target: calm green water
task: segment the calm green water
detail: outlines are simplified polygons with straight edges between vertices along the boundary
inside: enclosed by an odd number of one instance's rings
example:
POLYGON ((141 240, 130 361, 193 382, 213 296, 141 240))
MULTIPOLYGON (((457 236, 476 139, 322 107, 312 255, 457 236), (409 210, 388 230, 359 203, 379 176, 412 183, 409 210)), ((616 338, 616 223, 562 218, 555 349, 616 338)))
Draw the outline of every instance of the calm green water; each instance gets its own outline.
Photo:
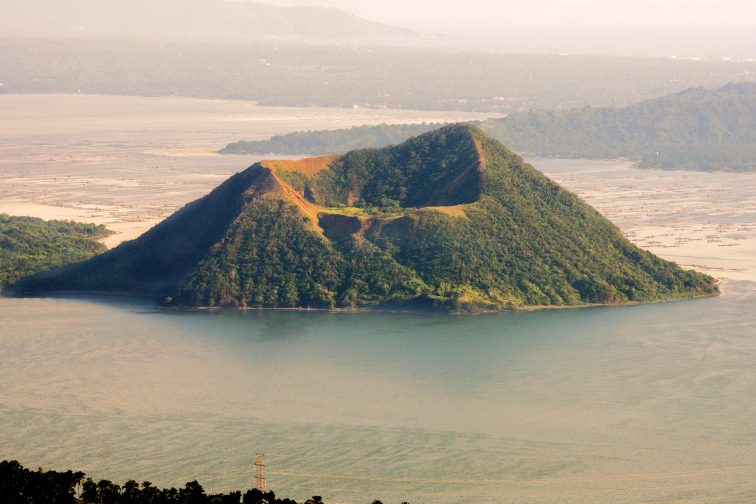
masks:
POLYGON ((315 493, 333 502, 482 502, 637 502, 641 501, 742 502, 756 499, 756 283, 730 281, 720 298, 635 307, 486 315, 266 312, 170 312, 140 300, 0 299, 0 458, 15 458, 32 467, 80 468, 96 478, 150 480, 161 485, 180 485, 196 477, 212 491, 251 487, 255 450, 266 452, 269 487, 299 499, 315 493))

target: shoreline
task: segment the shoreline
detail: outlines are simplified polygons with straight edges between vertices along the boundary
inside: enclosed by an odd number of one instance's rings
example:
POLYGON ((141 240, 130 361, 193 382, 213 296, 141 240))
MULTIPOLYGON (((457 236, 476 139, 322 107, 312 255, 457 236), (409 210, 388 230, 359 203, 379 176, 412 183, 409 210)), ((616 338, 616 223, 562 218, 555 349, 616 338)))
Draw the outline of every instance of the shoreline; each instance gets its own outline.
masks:
POLYGON ((15 293, 10 290, 0 290, 0 297, 23 299, 27 298, 56 298, 61 299, 94 298, 99 301, 104 301, 109 298, 120 299, 137 299, 153 303, 155 307, 166 311, 185 312, 270 312, 297 312, 344 313, 403 313, 407 314, 418 313, 434 313, 454 315, 474 315, 508 313, 527 313, 541 311, 574 310, 579 309, 612 308, 620 308, 676 302, 718 297, 722 296, 726 293, 722 288, 723 281, 716 279, 717 292, 686 297, 663 299, 647 301, 633 301, 621 303, 589 303, 573 305, 534 305, 497 309, 447 310, 430 307, 420 308, 352 307, 322 308, 308 307, 271 307, 249 306, 240 307, 228 306, 166 306, 159 301, 160 296, 147 294, 91 291, 53 291, 37 294, 19 292, 15 293))

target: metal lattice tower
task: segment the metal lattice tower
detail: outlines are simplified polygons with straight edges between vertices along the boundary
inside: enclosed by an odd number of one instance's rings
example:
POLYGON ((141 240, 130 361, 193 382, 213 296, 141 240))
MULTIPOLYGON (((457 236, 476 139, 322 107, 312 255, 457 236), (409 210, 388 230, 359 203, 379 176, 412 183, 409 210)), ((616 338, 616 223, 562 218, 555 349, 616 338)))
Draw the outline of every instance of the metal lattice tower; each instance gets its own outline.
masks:
POLYGON ((265 470, 264 453, 262 452, 256 452, 255 473, 255 485, 258 490, 265 493, 266 481, 265 470))

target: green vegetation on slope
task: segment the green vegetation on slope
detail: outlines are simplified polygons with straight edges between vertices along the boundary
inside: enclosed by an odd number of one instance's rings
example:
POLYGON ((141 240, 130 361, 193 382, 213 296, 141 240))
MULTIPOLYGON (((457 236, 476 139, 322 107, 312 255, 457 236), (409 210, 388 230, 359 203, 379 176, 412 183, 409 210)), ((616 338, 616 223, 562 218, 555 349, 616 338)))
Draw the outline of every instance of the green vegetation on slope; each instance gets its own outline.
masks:
POLYGON ((166 295, 173 293, 183 279, 207 253, 208 249, 218 242, 244 206, 247 196, 244 191, 257 183, 259 173, 248 170, 231 177, 209 195, 192 202, 136 239, 125 242, 115 248, 84 263, 72 264, 60 271, 44 272, 23 280, 14 287, 22 290, 33 285, 35 290, 44 286, 44 290, 70 290, 112 292, 125 292, 145 294, 166 295))
POLYGON ((462 219, 436 212, 406 217, 387 223, 370 236, 384 247, 397 249, 396 260, 416 271, 420 277, 434 284, 435 294, 462 305, 468 304, 495 308, 534 305, 574 305, 584 303, 617 303, 689 296, 693 292, 714 292, 710 278, 692 271, 683 271, 675 265, 641 250, 626 240, 617 228, 574 195, 555 184, 494 141, 483 139, 486 181, 481 199, 466 208, 467 218, 462 219))
POLYGON ((0 213, 0 289, 12 284, 20 278, 35 273, 77 262, 82 261, 105 251, 106 247, 95 240, 110 234, 104 226, 57 220, 45 221, 39 218, 10 216, 0 213))
POLYGON ((453 310, 470 310, 650 301, 708 295, 718 292, 712 278, 660 259, 626 241, 619 230, 576 196, 558 186, 480 130, 468 125, 452 125, 422 135, 392 148, 356 150, 342 156, 304 160, 261 162, 228 180, 209 195, 184 208, 139 239, 62 272, 28 278, 19 283, 19 290, 76 289, 157 293, 178 305, 265 307, 348 307, 413 304, 453 310))
MULTIPOLYGON (((544 156, 583 158, 606 158, 627 157, 646 167, 746 171, 756 169, 756 83, 729 84, 717 90, 690 89, 673 96, 646 101, 626 108, 585 108, 562 111, 533 111, 514 114, 501 119, 491 119, 477 124, 488 134, 519 152, 526 152, 544 156)), ((299 132, 276 136, 267 141, 235 142, 222 149, 222 153, 300 154, 313 155, 329 152, 342 152, 353 148, 382 147, 425 132, 439 125, 382 125, 331 131, 299 132)))
POLYGON ((388 207, 412 207, 461 204, 473 202, 480 194, 479 154, 470 135, 471 128, 463 126, 440 128, 431 133, 412 138, 397 146, 380 149, 364 149, 352 151, 334 160, 327 170, 320 171, 313 180, 310 190, 313 200, 326 206, 345 205, 388 207))
POLYGON ((309 229, 296 207, 279 198, 264 197, 250 204, 249 209, 235 222, 225 237, 195 269, 180 290, 176 301, 184 305, 203 306, 333 307, 361 306, 394 300, 401 301, 410 299, 420 294, 424 285, 412 271, 399 265, 387 254, 368 243, 356 243, 349 239, 333 242, 309 229))
POLYGON ((334 306, 343 268, 343 259, 325 239, 307 229, 295 207, 277 198, 259 198, 251 203, 232 225, 224 238, 197 267, 179 293, 179 300, 185 304, 208 306, 242 304, 254 306, 334 306))

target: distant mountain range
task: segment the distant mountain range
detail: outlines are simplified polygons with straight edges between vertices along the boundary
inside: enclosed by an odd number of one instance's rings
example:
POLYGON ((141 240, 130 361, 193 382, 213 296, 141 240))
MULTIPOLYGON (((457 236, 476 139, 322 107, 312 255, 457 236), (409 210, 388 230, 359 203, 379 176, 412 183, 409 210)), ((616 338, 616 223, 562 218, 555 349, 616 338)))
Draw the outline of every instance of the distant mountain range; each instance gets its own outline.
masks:
MULTIPOLYGON (((630 158, 645 167, 742 171, 756 170, 756 83, 727 84, 715 91, 698 88, 620 108, 599 108, 587 107, 569 110, 533 111, 512 114, 500 119, 492 119, 479 123, 480 128, 519 152, 547 156, 582 158, 630 158)), ((353 128, 348 130, 300 132, 277 136, 265 141, 241 141, 230 144, 219 152, 226 153, 248 153, 290 155, 313 155, 340 152, 357 148, 386 146, 441 126, 440 125, 385 125, 353 128)))
POLYGON ((570 192, 557 185, 478 128, 467 125, 451 125, 411 139, 392 148, 356 150, 343 155, 292 161, 263 161, 235 175, 206 196, 188 205, 140 237, 83 263, 20 280, 14 289, 28 293, 65 290, 149 294, 162 297, 167 304, 186 306, 351 308, 368 306, 427 307, 456 311, 637 302, 711 295, 718 291, 712 278, 661 259, 629 242, 614 225, 570 192))
MULTIPOLYGON (((587 106, 623 106, 693 87, 719 87, 729 82, 756 81, 756 61, 701 61, 601 56, 526 55, 335 44, 319 45, 278 41, 230 42, 220 36, 209 42, 196 43, 167 41, 0 38, 0 93, 75 93, 117 95, 174 96, 251 100, 266 106, 378 107, 410 109, 485 111, 507 113, 535 109, 563 109, 587 106)), ((0 23, 8 23, 7 17, 0 16, 0 23)))
POLYGON ((413 36, 412 31, 363 19, 338 9, 307 6, 283 7, 244 0, 25 0, 0 0, 0 34, 5 37, 162 40, 187 41, 245 41, 263 39, 314 41, 345 41, 374 40, 413 36))

